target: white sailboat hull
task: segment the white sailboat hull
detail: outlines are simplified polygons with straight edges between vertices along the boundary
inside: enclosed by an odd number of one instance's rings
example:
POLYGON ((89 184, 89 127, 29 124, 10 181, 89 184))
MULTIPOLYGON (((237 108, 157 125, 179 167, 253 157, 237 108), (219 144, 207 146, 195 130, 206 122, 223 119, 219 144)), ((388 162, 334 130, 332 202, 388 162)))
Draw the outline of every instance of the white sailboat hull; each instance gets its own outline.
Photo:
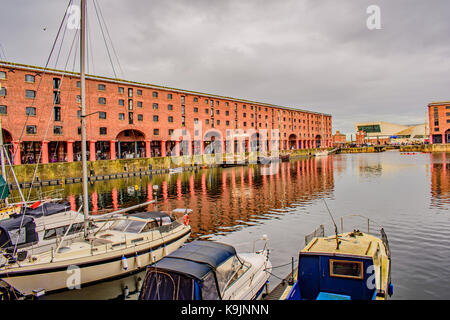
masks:
POLYGON ((178 233, 165 237, 164 241, 161 239, 133 246, 128 245, 128 247, 121 250, 113 250, 99 254, 85 255, 79 258, 67 259, 59 262, 55 255, 55 262, 18 267, 0 271, 0 278, 20 292, 25 295, 33 294, 33 290, 45 290, 46 293, 50 292, 77 289, 84 285, 111 278, 119 277, 131 273, 136 272, 157 261, 179 248, 188 239, 190 232, 183 230, 178 233), (127 265, 125 270, 122 256, 126 257, 127 265))

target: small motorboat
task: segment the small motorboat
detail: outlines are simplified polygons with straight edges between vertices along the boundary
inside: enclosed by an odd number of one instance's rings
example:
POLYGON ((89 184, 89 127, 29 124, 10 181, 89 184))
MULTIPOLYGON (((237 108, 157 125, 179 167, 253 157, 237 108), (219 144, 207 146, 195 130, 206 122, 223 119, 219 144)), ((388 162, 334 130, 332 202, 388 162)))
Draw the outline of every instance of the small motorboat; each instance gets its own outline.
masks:
POLYGON ((183 168, 182 167, 179 167, 175 168, 170 168, 169 170, 169 174, 181 173, 183 170, 183 168))
POLYGON ((237 254, 234 246, 216 242, 196 240, 183 246, 158 262, 148 267, 140 293, 139 300, 250 300, 259 298, 267 287, 269 277, 272 267, 268 257, 268 250, 265 245, 263 250, 252 253, 237 254))
MULTIPOLYGON (((299 253, 298 266, 280 285, 282 289, 278 287, 273 291, 280 295, 270 299, 291 300, 384 300, 393 294, 393 287, 391 283, 391 255, 387 238, 383 228, 380 229, 381 238, 355 229, 351 232, 337 234, 337 228, 335 234, 328 237, 324 237, 324 226, 322 225, 305 238, 306 247, 299 253), (288 278, 294 280, 289 283, 288 278)), ((367 226, 374 223, 368 219, 367 226)))
POLYGON ((329 154, 330 153, 326 150, 324 151, 318 152, 313 155, 316 157, 328 156, 329 154))

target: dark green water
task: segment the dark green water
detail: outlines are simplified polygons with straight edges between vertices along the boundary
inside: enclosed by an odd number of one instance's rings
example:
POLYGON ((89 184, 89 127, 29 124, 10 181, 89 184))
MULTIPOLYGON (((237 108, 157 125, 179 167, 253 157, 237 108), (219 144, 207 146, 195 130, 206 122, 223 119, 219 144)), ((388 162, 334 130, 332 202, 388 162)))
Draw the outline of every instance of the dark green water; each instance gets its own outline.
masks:
MULTIPOLYGON (((336 155, 325 158, 312 158, 283 163, 271 172, 266 172, 259 166, 203 170, 178 174, 99 182, 90 186, 92 209, 100 211, 105 208, 118 208, 153 199, 152 188, 154 184, 160 187, 157 197, 159 209, 190 208, 195 212, 191 215, 192 238, 205 238, 233 244, 240 252, 252 251, 254 241, 265 234, 269 237, 270 257, 273 267, 289 263, 304 246, 304 237, 321 224, 330 224, 330 220, 323 198, 337 221, 340 216, 351 214, 361 214, 374 220, 385 228, 392 252, 392 277, 395 290, 393 299, 450 299, 450 273, 450 154, 425 154, 403 155, 395 150, 383 153, 336 155)), ((136 299, 136 294, 132 294, 140 284, 143 272, 124 278, 46 297, 50 299, 124 299, 123 292, 131 293, 127 299, 136 299)), ((80 203, 81 185, 67 186, 65 197, 78 207, 80 203)), ((273 269, 274 276, 270 279, 272 288, 290 272, 290 266, 273 269)), ((367 231, 367 225, 361 224, 359 229, 367 231)))

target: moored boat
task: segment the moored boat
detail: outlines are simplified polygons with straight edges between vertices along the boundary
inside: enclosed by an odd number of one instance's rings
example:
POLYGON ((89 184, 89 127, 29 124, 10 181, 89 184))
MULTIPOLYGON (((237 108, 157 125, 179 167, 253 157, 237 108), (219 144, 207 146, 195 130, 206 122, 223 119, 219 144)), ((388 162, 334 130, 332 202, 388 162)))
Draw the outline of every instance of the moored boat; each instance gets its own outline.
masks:
MULTIPOLYGON (((165 212, 140 212, 121 217, 114 216, 111 220, 101 221, 103 227, 97 228, 88 238, 80 237, 76 239, 55 241, 55 247, 43 250, 36 248, 17 249, 16 259, 9 258, 4 265, 0 266, 0 279, 18 291, 25 296, 33 295, 34 291, 46 293, 76 288, 105 279, 118 277, 141 270, 179 248, 189 237, 191 228, 182 217, 176 219, 165 212)), ((31 217, 25 215, 24 222, 18 222, 26 228, 23 239, 28 242, 37 241, 37 235, 34 229, 35 225, 31 217)))
POLYGON ((272 267, 268 257, 268 251, 266 247, 262 250, 252 253, 237 253, 234 247, 223 243, 198 240, 187 244, 158 262, 148 267, 138 300, 245 300, 258 299, 267 287, 269 275, 272 267))
MULTIPOLYGON (((277 290, 278 296, 272 295, 271 299, 292 300, 384 300, 393 294, 393 287, 391 283, 391 255, 386 234, 383 228, 380 229, 380 237, 367 233, 360 232, 357 228, 350 232, 335 234, 328 237, 324 236, 324 226, 322 225, 313 233, 305 238, 306 247, 299 253, 297 269, 287 278, 294 279, 290 283, 286 278, 277 290)), ((366 218, 369 227, 373 220, 366 218)))

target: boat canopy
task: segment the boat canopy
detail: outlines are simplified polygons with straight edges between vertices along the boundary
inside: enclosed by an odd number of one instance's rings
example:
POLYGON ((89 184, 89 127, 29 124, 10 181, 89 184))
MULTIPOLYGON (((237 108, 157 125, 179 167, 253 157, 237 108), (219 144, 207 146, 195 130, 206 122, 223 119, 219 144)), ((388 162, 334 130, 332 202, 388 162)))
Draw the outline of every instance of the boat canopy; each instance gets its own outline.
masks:
POLYGON ((35 208, 31 208, 29 207, 24 209, 22 213, 24 213, 29 216, 31 216, 35 218, 39 218, 43 216, 48 216, 63 212, 70 211, 71 207, 69 202, 60 203, 52 202, 47 202, 42 204, 35 208))
POLYGON ((14 248, 14 246, 20 247, 23 245, 27 245, 38 241, 38 235, 36 231, 36 226, 33 218, 28 216, 20 216, 0 221, 0 247, 7 250, 14 248))
POLYGON ((209 300, 221 299, 221 294, 228 284, 230 280, 242 264, 236 254, 234 247, 221 243, 206 241, 194 241, 185 245, 164 258, 158 262, 148 267, 143 286, 142 287, 139 299, 144 300, 198 300, 202 299, 209 300))

